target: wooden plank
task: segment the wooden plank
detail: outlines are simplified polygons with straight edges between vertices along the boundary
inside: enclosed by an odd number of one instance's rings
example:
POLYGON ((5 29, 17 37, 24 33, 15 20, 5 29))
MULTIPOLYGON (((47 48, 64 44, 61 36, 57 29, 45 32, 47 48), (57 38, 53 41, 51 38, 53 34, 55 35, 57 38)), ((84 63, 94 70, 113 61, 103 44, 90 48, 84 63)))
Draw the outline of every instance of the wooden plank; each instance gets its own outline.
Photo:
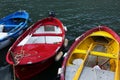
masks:
MULTIPOLYGON (((117 59, 115 58, 117 58, 117 55, 109 53, 99 52, 95 51, 91 51, 90 54, 92 55, 104 57, 117 59)), ((87 51, 85 50, 76 49, 72 52, 75 53, 82 54, 86 54, 87 51)))
POLYGON ((85 64, 90 53, 91 48, 92 50, 93 43, 91 43, 90 47, 89 47, 85 57, 83 62, 79 67, 77 71, 74 76, 73 80, 78 80, 81 74, 85 64))

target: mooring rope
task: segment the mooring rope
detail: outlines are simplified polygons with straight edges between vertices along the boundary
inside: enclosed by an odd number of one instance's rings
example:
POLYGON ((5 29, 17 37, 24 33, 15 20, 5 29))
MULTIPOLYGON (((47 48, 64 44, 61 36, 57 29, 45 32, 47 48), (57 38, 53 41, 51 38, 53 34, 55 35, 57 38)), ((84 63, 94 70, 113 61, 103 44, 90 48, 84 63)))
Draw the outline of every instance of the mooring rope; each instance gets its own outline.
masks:
POLYGON ((13 80, 16 80, 15 71, 15 64, 13 64, 13 80))

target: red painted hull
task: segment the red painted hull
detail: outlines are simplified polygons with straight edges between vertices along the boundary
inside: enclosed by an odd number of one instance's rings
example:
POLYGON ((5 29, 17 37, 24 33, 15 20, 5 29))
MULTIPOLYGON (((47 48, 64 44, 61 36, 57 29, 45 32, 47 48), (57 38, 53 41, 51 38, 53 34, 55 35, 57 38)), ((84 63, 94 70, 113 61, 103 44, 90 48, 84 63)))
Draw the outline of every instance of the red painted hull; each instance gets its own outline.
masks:
POLYGON ((27 65, 15 66, 16 76, 21 80, 30 80, 30 78, 31 78, 44 70, 51 65, 54 61, 54 57, 51 58, 44 61, 38 62, 40 63, 31 64, 27 65))
POLYGON ((60 76, 60 80, 65 80, 65 74, 67 61, 71 53, 77 44, 78 44, 85 39, 88 35, 93 33, 94 32, 101 31, 105 31, 109 33, 120 43, 120 39, 118 35, 112 30, 109 28, 105 26, 98 26, 100 27, 96 27, 87 31, 79 37, 78 37, 76 41, 75 39, 75 41, 70 48, 67 55, 64 59, 62 66, 62 72, 58 75, 60 76))
POLYGON ((65 36, 65 32, 64 27, 61 21, 56 18, 52 17, 48 17, 48 18, 43 19, 39 21, 34 24, 23 33, 15 42, 11 47, 8 52, 6 58, 7 62, 12 65, 16 64, 15 65, 15 73, 20 80, 25 80, 29 79, 42 71, 48 67, 54 62, 55 58, 55 57, 58 53, 58 52, 62 50, 64 42, 65 36), (54 29, 52 28, 53 26, 54 28, 54 29))

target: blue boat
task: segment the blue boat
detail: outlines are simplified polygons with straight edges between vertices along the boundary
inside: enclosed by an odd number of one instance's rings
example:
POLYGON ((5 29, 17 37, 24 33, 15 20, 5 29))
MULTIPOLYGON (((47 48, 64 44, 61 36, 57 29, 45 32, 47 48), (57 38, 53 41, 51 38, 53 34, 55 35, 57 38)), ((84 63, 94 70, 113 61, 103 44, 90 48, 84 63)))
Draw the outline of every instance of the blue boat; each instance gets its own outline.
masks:
POLYGON ((1 19, 0 20, 0 49, 1 49, 9 45, 13 40, 14 39, 16 39, 27 29, 28 25, 29 17, 29 13, 24 10, 20 10, 18 11, 17 11, 1 19))

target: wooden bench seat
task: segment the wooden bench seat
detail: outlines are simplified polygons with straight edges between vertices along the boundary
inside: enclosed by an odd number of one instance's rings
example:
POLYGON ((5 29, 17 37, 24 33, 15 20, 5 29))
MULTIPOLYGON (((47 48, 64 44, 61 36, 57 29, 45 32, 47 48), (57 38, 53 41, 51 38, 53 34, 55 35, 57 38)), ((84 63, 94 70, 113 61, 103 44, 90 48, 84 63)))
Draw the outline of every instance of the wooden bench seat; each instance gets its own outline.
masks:
MULTIPOLYGON (((92 55, 104 57, 111 58, 117 58, 117 55, 109 53, 100 52, 94 51, 90 51, 91 56, 92 55)), ((75 53, 83 54, 86 54, 87 52, 87 50, 85 50, 76 49, 73 51, 73 55, 75 53)))

